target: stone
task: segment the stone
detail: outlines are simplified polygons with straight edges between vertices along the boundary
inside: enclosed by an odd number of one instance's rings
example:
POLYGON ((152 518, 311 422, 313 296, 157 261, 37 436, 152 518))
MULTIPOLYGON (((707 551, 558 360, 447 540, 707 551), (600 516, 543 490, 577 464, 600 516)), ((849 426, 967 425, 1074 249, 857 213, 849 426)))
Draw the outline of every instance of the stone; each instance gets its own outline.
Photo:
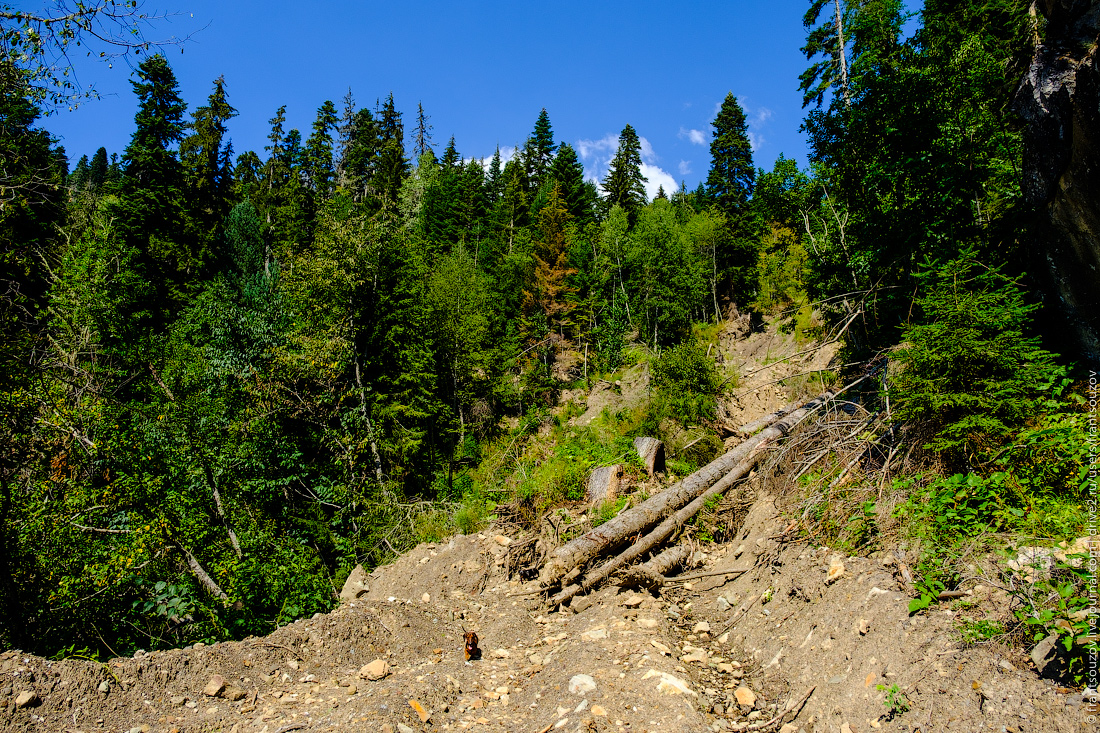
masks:
POLYGON ((104 680, 98 685, 97 690, 102 693, 108 693, 110 689, 110 684, 108 680, 104 680))
POLYGON ((287 665, 290 669, 295 671, 299 669, 299 662, 295 659, 287 659, 287 665))
POLYGON ((359 676, 368 680, 379 680, 384 678, 390 673, 388 662, 381 659, 377 659, 362 667, 359 671, 359 676))
POLYGON ((734 692, 734 696, 740 706, 745 709, 750 709, 755 706, 757 699, 757 695, 747 686, 741 684, 734 692))
POLYGON ((409 726, 402 723, 397 723, 397 729, 399 733, 416 733, 414 729, 409 726))
POLYGON ((591 505, 597 506, 605 502, 615 500, 618 496, 620 481, 623 474, 623 467, 620 463, 614 465, 595 468, 590 474, 586 487, 586 498, 591 505))
POLYGON ((509 546, 512 542, 511 539, 503 535, 497 535, 492 539, 499 545, 505 547, 509 546))
POLYGON ((868 619, 860 618, 857 623, 858 632, 862 637, 868 634, 870 630, 870 622, 868 619))
POLYGON ((596 628, 585 631, 581 635, 582 639, 591 640, 608 639, 608 633, 606 629, 602 628, 596 628))
POLYGON ((203 694, 210 697, 217 697, 226 687, 226 680, 222 675, 215 674, 203 689, 203 694))
POLYGON ((779 733, 798 733, 799 728, 796 724, 790 723, 786 723, 780 728, 779 733))
POLYGON ((635 437, 633 444, 647 471, 650 476, 665 472, 665 452, 664 445, 661 441, 651 437, 635 437))
POLYGON ((830 561, 825 582, 828 586, 841 578, 845 573, 845 566, 842 559, 838 556, 834 556, 830 561))
POLYGON ((691 689, 687 682, 670 674, 653 669, 650 669, 642 678, 643 680, 655 677, 661 677, 657 687, 657 691, 663 694, 674 695, 686 694, 698 697, 696 692, 691 689))
POLYGON ((430 603, 431 598, 429 593, 425 592, 422 596, 421 599, 423 603, 430 603))
POLYGON ((726 611, 730 609, 731 605, 724 596, 719 596, 717 599, 717 605, 718 611, 726 611))
POLYGON ((697 650, 684 655, 680 659, 681 662, 686 663, 699 663, 706 664, 708 657, 706 650, 697 650))
POLYGON ((244 698, 246 694, 242 689, 235 687, 227 686, 222 694, 224 698, 234 702, 238 701, 244 698))
POLYGON ((177 707, 182 706, 187 700, 185 696, 174 696, 170 698, 170 705, 177 707))
POLYGON ((492 650, 491 655, 494 658, 499 658, 501 659, 508 658, 512 655, 509 650, 503 648, 500 648, 492 650))
POLYGON ((38 703, 39 699, 36 693, 30 690, 23 690, 17 696, 15 702, 16 708, 23 708, 31 706, 38 703))
POLYGON ((352 601, 356 600, 369 592, 368 575, 361 565, 356 565, 345 582, 340 593, 340 598, 342 602, 352 601))
POLYGON ((348 684, 347 687, 347 695, 351 696, 356 694, 358 690, 356 684, 348 684))
POLYGON ((645 596, 636 593, 635 595, 629 596, 623 599, 619 604, 626 608, 637 608, 645 601, 645 596))
POLYGON ((569 609, 575 613, 581 613, 594 605, 595 602, 591 595, 576 595, 570 602, 569 609))
POLYGON ((1039 675, 1044 678, 1054 680, 1061 680, 1068 671, 1068 662, 1064 645, 1059 643, 1059 637, 1058 633, 1052 633, 1039 642, 1033 649, 1031 653, 1031 659, 1034 664, 1039 675))
POLYGON ((637 618, 636 622, 640 628, 647 629, 652 629, 657 628, 658 624, 658 620, 647 618, 637 618))
POLYGON ((702 633, 710 633, 710 624, 706 621, 699 621, 694 625, 693 629, 693 633, 699 634, 702 633))
POLYGON ((427 723, 431 716, 431 713, 424 708, 417 700, 409 700, 408 703, 412 709, 416 712, 419 718, 422 723, 427 723))
POLYGON ((573 676, 569 681, 568 689, 571 694, 575 694, 584 695, 597 689, 596 681, 590 676, 586 674, 579 674, 573 676))
POLYGON ((608 714, 605 708, 599 705, 593 705, 591 709, 592 716, 604 717, 608 714))

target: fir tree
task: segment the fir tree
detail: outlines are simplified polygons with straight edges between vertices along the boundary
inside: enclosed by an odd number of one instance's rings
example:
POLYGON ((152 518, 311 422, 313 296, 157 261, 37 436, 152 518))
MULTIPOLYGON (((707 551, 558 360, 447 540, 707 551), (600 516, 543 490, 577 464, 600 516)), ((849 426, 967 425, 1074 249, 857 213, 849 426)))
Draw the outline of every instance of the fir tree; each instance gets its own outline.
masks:
POLYGON ((755 173, 752 161, 752 150, 747 134, 747 126, 744 113, 733 94, 728 93, 713 124, 713 139, 710 146, 712 161, 706 182, 708 199, 733 220, 744 210, 752 191, 755 173))
POLYGON ((537 118, 533 132, 526 142, 523 153, 523 157, 526 167, 526 173, 531 186, 536 190, 543 182, 552 164, 557 147, 554 142, 552 129, 547 111, 544 107, 537 118))
POLYGON ((551 167, 551 176, 560 189, 568 211, 577 223, 582 226, 593 219, 596 198, 592 186, 585 181, 583 168, 573 147, 567 143, 563 143, 560 147, 551 167))
POLYGON ((639 137, 631 125, 627 124, 620 134, 617 152, 610 164, 608 173, 602 184, 608 208, 618 205, 633 219, 636 214, 646 203, 644 184, 648 179, 641 174, 641 147, 639 137))
POLYGON ((204 239, 201 246, 205 248, 210 245, 216 230, 232 206, 232 170, 227 170, 226 156, 229 145, 222 146, 227 131, 226 122, 238 113, 227 101, 224 77, 218 77, 206 105, 198 107, 193 114, 192 133, 180 143, 180 156, 187 182, 189 208, 200 231, 199 236, 204 239))
POLYGON ((421 103, 418 102, 418 109, 416 129, 414 134, 413 147, 413 153, 416 160, 418 160, 426 153, 431 153, 434 159, 434 151, 431 132, 433 128, 429 121, 429 117, 425 112, 421 103))
POLYGON ((498 145, 491 160, 488 171, 485 178, 485 193, 490 206, 495 205, 499 199, 503 191, 502 165, 499 145, 498 145))
POLYGON ((303 167, 307 183, 320 201, 328 198, 331 193, 331 185, 335 173, 332 148, 333 142, 333 135, 338 123, 335 106, 331 101, 325 101, 319 109, 312 127, 312 133, 305 145, 303 167))

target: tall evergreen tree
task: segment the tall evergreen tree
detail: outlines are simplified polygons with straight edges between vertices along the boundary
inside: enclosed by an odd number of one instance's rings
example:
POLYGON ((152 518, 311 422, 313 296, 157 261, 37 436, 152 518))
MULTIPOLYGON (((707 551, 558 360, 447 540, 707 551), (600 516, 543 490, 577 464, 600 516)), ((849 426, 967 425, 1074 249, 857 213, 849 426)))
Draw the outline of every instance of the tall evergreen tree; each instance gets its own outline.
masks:
POLYGON ((584 171, 576 152, 570 144, 564 142, 560 147, 551 167, 551 175, 555 183, 560 187, 562 197, 571 216, 581 227, 594 219, 595 199, 592 188, 584 179, 584 171))
POLYGON ((537 190, 544 181, 551 167, 557 147, 554 141, 552 129, 547 111, 544 107, 537 118, 533 132, 524 146, 523 157, 526 167, 526 173, 532 189, 537 190))
POLYGON ((369 109, 364 108, 354 114, 344 159, 345 174, 348 186, 352 189, 356 200, 363 200, 371 187, 377 168, 380 151, 380 131, 378 123, 369 109))
POLYGON ((195 109, 191 126, 193 133, 182 140, 180 147, 180 156, 187 182, 188 204, 204 248, 210 246, 215 233, 232 206, 232 169, 226 170, 226 156, 229 145, 222 145, 227 131, 226 122, 238 113, 227 101, 224 77, 218 77, 206 104, 195 109))
POLYGON ((641 170, 641 147, 639 138, 633 127, 628 123, 620 134, 617 152, 610 164, 608 172, 602 184, 608 208, 618 205, 627 213, 631 220, 646 203, 644 184, 648 179, 643 176, 641 170))
POLYGON ((743 211, 751 195, 755 172, 752 161, 751 145, 747 133, 747 124, 743 110, 732 93, 728 93, 713 124, 713 139, 710 146, 712 161, 706 182, 708 198, 732 220, 737 218, 743 211))
POLYGON ((327 199, 331 192, 331 186, 335 173, 333 157, 333 133, 337 130, 338 120, 334 103, 326 100, 318 110, 317 115, 312 127, 312 132, 305 145, 303 167, 307 183, 319 200, 327 199))
POLYGON ((415 159, 418 160, 426 153, 431 153, 434 158, 434 151, 431 132, 434 127, 429 123, 430 118, 425 112, 421 103, 418 102, 418 108, 416 128, 414 135, 413 146, 413 154, 415 159))
POLYGON ((495 150, 485 177, 485 191, 488 202, 490 206, 495 205, 499 199, 503 191, 502 165, 499 144, 495 150))
POLYGON ((384 200, 396 202, 402 183, 408 174, 409 164, 405 154, 403 138, 403 125, 401 113, 396 110, 392 91, 380 111, 379 131, 380 153, 374 177, 373 187, 377 195, 384 200))

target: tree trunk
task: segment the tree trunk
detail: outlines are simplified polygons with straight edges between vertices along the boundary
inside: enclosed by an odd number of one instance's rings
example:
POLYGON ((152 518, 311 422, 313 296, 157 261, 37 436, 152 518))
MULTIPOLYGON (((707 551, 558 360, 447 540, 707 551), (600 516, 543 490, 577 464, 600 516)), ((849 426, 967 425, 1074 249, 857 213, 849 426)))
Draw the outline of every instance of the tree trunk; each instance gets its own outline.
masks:
POLYGON ((213 580, 193 555, 183 547, 180 548, 186 557, 189 567, 196 578, 204 588, 213 595, 228 603, 230 599, 227 595, 213 580))
POLYGON ((834 392, 826 393, 808 402, 799 410, 784 419, 783 427, 767 430, 747 440, 701 469, 614 519, 565 544, 552 552, 540 575, 543 587, 553 585, 573 569, 583 565, 654 526, 699 495, 752 454, 761 443, 783 434, 799 419, 834 397, 834 392))

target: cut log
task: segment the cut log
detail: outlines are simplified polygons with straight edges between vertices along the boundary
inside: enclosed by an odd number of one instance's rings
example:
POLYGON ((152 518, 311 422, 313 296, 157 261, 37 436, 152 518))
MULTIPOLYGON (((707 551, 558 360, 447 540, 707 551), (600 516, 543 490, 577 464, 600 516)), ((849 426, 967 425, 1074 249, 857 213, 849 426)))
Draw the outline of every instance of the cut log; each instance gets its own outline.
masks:
POLYGON ((551 553, 539 577, 544 588, 555 584, 571 571, 586 564, 600 554, 606 554, 632 537, 641 535, 698 496, 722 477, 728 474, 742 463, 762 442, 784 434, 797 421, 834 397, 834 393, 828 392, 810 401, 782 421, 784 428, 768 429, 745 441, 699 470, 608 522, 561 546, 551 553))
POLYGON ((687 545, 677 545, 668 549, 641 565, 627 569, 621 576, 622 586, 646 589, 660 588, 666 581, 665 575, 674 568, 680 566, 689 567, 693 557, 693 549, 687 545))
POLYGON ((656 473, 663 473, 665 470, 665 455, 664 446, 661 441, 651 437, 636 437, 633 443, 636 450, 651 477, 656 473))
POLYGON ((617 499, 620 481, 624 469, 621 464, 611 465, 594 469, 590 474, 587 485, 587 500, 594 505, 598 505, 603 502, 617 499))
POLYGON ((553 607, 566 602, 579 592, 587 591, 597 586, 620 568, 626 566, 653 549, 666 540, 701 509, 707 501, 723 493, 736 482, 748 474, 758 461, 766 445, 785 436, 793 427, 817 408, 833 398, 833 393, 826 392, 739 446, 729 453, 735 453, 741 448, 748 447, 740 453, 741 459, 727 474, 680 509, 671 514, 654 529, 612 560, 586 575, 581 583, 568 586, 550 600, 549 605, 553 607))

